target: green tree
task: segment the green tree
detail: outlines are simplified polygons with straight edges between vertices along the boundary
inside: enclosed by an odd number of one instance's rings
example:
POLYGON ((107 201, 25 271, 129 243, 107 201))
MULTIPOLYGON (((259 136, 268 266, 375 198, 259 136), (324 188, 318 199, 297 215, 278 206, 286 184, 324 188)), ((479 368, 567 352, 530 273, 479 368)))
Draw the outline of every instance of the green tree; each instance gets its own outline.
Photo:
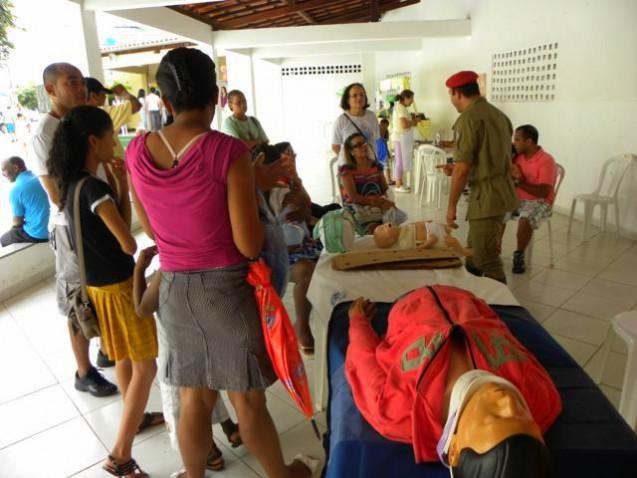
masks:
POLYGON ((10 52, 14 47, 13 43, 8 40, 8 29, 15 27, 15 18, 12 12, 13 5, 10 0, 0 0, 0 60, 6 60, 10 52))
POLYGON ((35 86, 31 85, 20 90, 17 95, 18 101, 21 106, 30 110, 38 110, 38 105, 36 91, 35 86))

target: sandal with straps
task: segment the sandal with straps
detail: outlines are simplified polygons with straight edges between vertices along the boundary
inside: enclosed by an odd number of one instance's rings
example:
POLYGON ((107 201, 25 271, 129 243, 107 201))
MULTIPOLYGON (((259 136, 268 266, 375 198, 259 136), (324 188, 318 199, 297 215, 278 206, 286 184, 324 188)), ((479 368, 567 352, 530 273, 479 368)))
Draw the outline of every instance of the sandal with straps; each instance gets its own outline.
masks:
POLYGON ((110 474, 119 478, 126 477, 127 475, 134 474, 135 478, 149 478, 149 475, 142 470, 134 459, 132 457, 129 461, 120 464, 112 455, 108 455, 107 462, 102 465, 102 469, 110 474))
POLYGON ((221 450, 220 450, 213 441, 212 447, 208 455, 206 463, 206 468, 212 471, 222 471, 225 467, 225 460, 223 459, 221 450))
POLYGON ((221 423, 221 426, 223 431, 231 445, 232 448, 237 448, 243 444, 240 434, 239 428, 239 424, 235 424, 231 418, 221 423))

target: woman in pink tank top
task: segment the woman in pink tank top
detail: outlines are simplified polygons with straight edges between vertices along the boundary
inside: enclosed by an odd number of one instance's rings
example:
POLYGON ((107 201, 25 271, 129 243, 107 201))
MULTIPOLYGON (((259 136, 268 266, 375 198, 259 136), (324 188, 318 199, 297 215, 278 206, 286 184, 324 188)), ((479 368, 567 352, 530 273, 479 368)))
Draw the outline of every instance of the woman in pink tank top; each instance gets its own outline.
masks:
POLYGON ((127 163, 135 208, 146 233, 157 242, 161 267, 159 308, 160 354, 159 376, 170 385, 180 387, 181 409, 177 434, 185 470, 182 476, 203 477, 212 437, 211 413, 220 390, 226 390, 237 413, 242 440, 270 477, 311 477, 306 456, 285 465, 275 427, 265 405, 265 388, 276 380, 265 348, 253 290, 246 282, 247 259, 259 256, 263 240, 263 227, 259 221, 253 168, 249 153, 240 141, 210 129, 218 96, 214 63, 197 49, 177 48, 163 57, 157 73, 157 78, 166 106, 174 115, 174 123, 158 132, 138 137, 128 145, 127 163))

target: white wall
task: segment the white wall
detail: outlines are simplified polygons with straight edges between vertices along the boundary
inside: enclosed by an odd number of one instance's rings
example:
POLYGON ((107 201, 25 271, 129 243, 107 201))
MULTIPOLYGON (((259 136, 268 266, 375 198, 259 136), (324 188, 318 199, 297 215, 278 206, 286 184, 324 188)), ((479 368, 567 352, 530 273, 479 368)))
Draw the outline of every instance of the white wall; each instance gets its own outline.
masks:
POLYGON ((0 302, 20 293, 38 282, 54 275, 55 271, 55 266, 54 255, 48 243, 39 243, 17 251, 11 254, 0 257, 0 302))
MULTIPOLYGON (((411 70, 414 75, 414 88, 418 105, 434 118, 434 128, 449 127, 457 115, 448 102, 444 79, 456 71, 466 69, 487 73, 489 83, 491 76, 491 57, 493 53, 554 41, 559 43, 556 101, 548 103, 496 103, 511 119, 514 124, 533 123, 540 132, 540 142, 566 169, 566 178, 557 201, 557 210, 568 207, 574 194, 594 190, 604 159, 622 152, 637 152, 636 118, 637 94, 635 83, 637 76, 637 58, 633 50, 637 42, 637 2, 633 0, 595 0, 584 2, 577 0, 550 1, 496 0, 446 2, 431 0, 388 16, 385 21, 402 20, 405 14, 414 19, 429 19, 442 13, 458 16, 468 9, 472 22, 472 36, 466 39, 436 39, 424 41, 421 54, 377 54, 376 69, 379 80, 389 73, 411 70)), ((622 226, 627 234, 637 234, 637 173, 625 180, 621 192, 622 226)))
MULTIPOLYGON (((340 92, 349 84, 355 82, 363 82, 365 76, 363 72, 328 75, 302 76, 285 76, 281 79, 283 95, 282 109, 284 139, 291 142, 297 153, 297 169, 314 201, 318 203, 324 203, 330 201, 330 180, 328 165, 331 154, 331 145, 333 122, 343 112, 340 108, 340 92)), ((283 61, 281 67, 362 64, 361 55, 343 55, 335 57, 312 57, 300 59, 290 59, 283 61)))

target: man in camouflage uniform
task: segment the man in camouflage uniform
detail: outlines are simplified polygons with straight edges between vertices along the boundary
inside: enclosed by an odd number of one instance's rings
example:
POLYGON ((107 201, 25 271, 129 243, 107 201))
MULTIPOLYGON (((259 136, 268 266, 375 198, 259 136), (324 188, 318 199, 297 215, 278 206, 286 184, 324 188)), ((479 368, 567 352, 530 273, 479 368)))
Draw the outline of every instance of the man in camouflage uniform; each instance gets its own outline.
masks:
POLYGON ((501 238, 505 213, 516 210, 518 202, 511 176, 511 145, 513 129, 510 121, 506 115, 490 104, 480 94, 477 82, 478 76, 475 72, 463 71, 450 77, 446 82, 452 104, 460 114, 453 127, 455 134, 455 146, 450 195, 447 213, 447 222, 450 226, 455 227, 457 204, 467 182, 470 188, 470 192, 466 219, 469 223, 467 246, 473 249, 473 256, 466 259, 466 266, 469 271, 477 275, 482 275, 506 283, 506 279, 501 258, 501 238))

